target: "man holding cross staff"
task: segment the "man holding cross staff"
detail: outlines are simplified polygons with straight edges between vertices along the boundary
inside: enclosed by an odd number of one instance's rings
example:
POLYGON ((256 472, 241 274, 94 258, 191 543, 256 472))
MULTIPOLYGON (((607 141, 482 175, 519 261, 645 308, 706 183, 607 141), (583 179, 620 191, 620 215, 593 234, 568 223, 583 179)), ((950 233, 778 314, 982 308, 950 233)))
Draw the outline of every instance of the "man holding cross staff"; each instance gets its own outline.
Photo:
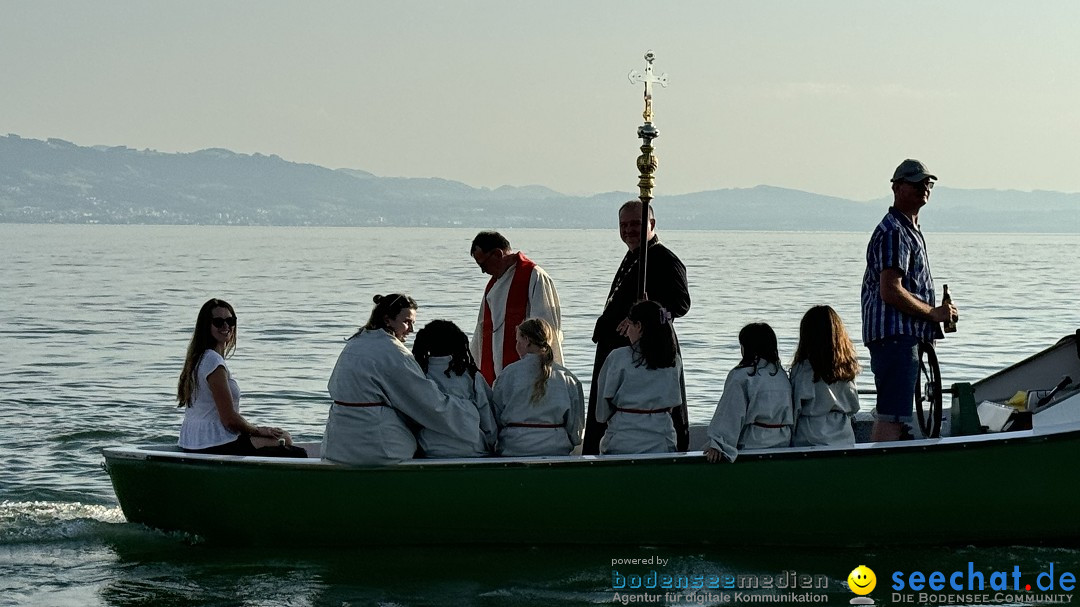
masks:
MULTIPOLYGON (((595 325, 592 341, 597 344, 582 453, 586 455, 595 455, 607 425, 596 420, 598 376, 607 357, 613 350, 630 345, 625 333, 629 310, 637 301, 648 299, 659 303, 675 318, 685 316, 691 305, 684 265, 679 258, 662 244, 655 232, 655 219, 650 202, 652 198, 653 174, 658 165, 650 142, 659 135, 652 123, 651 84, 655 82, 667 86, 666 74, 655 78, 652 73, 653 54, 649 51, 645 57, 647 64, 644 76, 631 71, 630 81, 645 83, 645 124, 638 129, 638 136, 643 139, 642 155, 638 157, 640 199, 628 201, 620 207, 618 215, 620 235, 628 250, 612 282, 605 307, 595 325)), ((687 451, 689 441, 688 419, 683 386, 683 404, 670 410, 676 437, 676 450, 687 451)))

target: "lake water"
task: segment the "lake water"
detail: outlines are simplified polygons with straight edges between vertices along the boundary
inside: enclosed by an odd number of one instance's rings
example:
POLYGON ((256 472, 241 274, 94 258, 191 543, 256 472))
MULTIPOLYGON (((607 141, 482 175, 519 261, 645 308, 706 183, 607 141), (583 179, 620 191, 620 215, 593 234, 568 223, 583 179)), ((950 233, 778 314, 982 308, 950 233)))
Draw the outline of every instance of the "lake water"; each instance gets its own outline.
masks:
MULTIPOLYGON (((419 323, 446 317, 471 333, 485 279, 468 255, 472 229, 257 228, 182 226, 44 226, 0 224, 0 428, 0 605, 600 605, 613 601, 611 559, 656 556, 671 560, 666 572, 776 575, 786 571, 829 576, 828 602, 844 604, 853 596, 839 585, 856 565, 865 563, 877 571, 952 570, 973 561, 984 570, 1080 570, 1080 552, 1068 547, 1023 547, 781 551, 755 548, 549 547, 310 550, 283 546, 276 553, 207 545, 194 539, 125 523, 101 463, 102 446, 174 441, 182 415, 173 402, 179 369, 199 305, 212 296, 233 303, 239 319, 238 346, 230 364, 243 392, 242 410, 252 422, 287 427, 298 440, 319 440, 327 413, 326 381, 345 338, 367 319, 373 294, 404 290, 420 301, 419 323)), ((793 354, 799 318, 808 307, 826 302, 837 309, 860 347, 859 293, 868 233, 661 232, 661 238, 686 262, 694 307, 677 325, 684 353, 691 421, 706 424, 719 396, 724 376, 738 359, 737 331, 747 322, 765 320, 776 328, 785 360, 793 354)), ((1080 285, 1075 281, 1079 235, 939 234, 927 223, 927 239, 937 284, 948 283, 961 315, 959 330, 938 347, 945 383, 975 380, 1046 347, 1080 327, 1080 285)), ((615 230, 510 230, 503 233, 552 275, 562 298, 566 365, 588 384, 594 348, 588 338, 624 249, 615 230)), ((948 470, 919 479, 873 478, 927 492, 927 510, 912 517, 934 515, 933 483, 948 483, 948 470)), ((692 497, 692 488, 671 488, 672 496, 642 496, 642 511, 692 497)), ((872 505, 852 502, 851 524, 872 524, 872 505)), ((691 593, 667 604, 723 604, 725 600, 691 593)), ((1002 524, 1022 524, 1019 513, 1002 513, 1002 524)), ((598 515, 583 505, 581 516, 598 515)), ((868 372, 860 384, 872 387, 868 372)))

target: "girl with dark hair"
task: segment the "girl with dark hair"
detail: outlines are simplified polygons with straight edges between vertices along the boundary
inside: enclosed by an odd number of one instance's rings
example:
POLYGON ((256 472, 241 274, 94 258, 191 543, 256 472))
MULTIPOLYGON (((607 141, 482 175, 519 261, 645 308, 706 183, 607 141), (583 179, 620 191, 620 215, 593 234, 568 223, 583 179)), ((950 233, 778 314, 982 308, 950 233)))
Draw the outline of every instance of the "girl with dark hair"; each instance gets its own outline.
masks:
POLYGON ((727 375, 723 392, 707 432, 709 441, 705 453, 707 460, 714 463, 723 460, 734 462, 740 450, 757 449, 790 446, 793 421, 790 382, 780 362, 776 336, 770 325, 763 323, 751 323, 740 331, 741 362, 727 375))
POLYGON ((607 424, 605 433, 600 442, 600 454, 621 454, 671 452, 676 451, 676 435, 671 412, 683 402, 680 378, 682 366, 672 325, 672 315, 657 302, 643 300, 631 307, 625 332, 632 345, 617 349, 609 354, 598 377, 596 421, 607 424))
POLYGON ((854 347, 838 314, 829 305, 811 307, 805 314, 800 324, 800 335, 790 373, 794 407, 794 446, 810 446, 821 445, 850 446, 856 443, 851 419, 859 410, 859 399, 855 379, 860 370, 854 347))
POLYGON ((555 335, 550 325, 541 318, 529 318, 517 326, 516 347, 520 359, 504 368, 497 378, 493 387, 493 403, 496 420, 499 429, 496 450, 498 455, 513 456, 569 455, 580 442, 584 423, 584 396, 580 381, 563 366, 554 362, 552 346, 555 335))
POLYGON ((360 465, 390 464, 413 458, 418 450, 413 428, 432 430, 459 444, 471 444, 479 433, 479 422, 472 428, 463 427, 450 412, 475 407, 455 396, 443 394, 432 380, 428 379, 412 354, 403 344, 407 335, 412 332, 416 317, 417 303, 407 294, 390 294, 373 296, 374 307, 367 324, 347 340, 328 382, 328 390, 332 400, 322 444, 322 458, 328 461, 360 465))
POLYGON ((461 403, 470 403, 471 406, 450 409, 447 413, 462 430, 473 435, 473 440, 465 442, 432 429, 420 428, 417 441, 426 457, 469 457, 489 455, 493 450, 497 433, 491 403, 491 389, 478 370, 469 349, 468 338, 455 323, 445 320, 432 320, 416 333, 412 351, 415 359, 428 378, 435 382, 443 393, 461 397, 461 403))
POLYGON ((365 326, 358 330, 357 335, 365 329, 371 331, 382 330, 391 334, 403 343, 408 335, 413 332, 418 305, 414 299, 404 294, 390 294, 373 296, 374 307, 365 326))
POLYGON ((224 361, 236 347, 236 317, 233 307, 223 300, 209 299, 200 309, 178 384, 177 399, 180 407, 186 407, 178 443, 184 451, 210 454, 306 457, 306 453, 302 448, 292 446, 291 436, 281 428, 251 425, 239 412, 240 390, 224 361))

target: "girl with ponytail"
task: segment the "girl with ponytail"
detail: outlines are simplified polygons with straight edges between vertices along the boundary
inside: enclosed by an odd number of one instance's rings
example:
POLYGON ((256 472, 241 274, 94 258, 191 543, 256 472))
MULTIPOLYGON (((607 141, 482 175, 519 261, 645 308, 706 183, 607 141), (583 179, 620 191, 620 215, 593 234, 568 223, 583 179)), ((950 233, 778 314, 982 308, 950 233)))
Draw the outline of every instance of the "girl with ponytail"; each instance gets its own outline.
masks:
POLYGON ((554 332, 545 319, 531 318, 518 325, 516 347, 521 359, 505 367, 496 379, 493 388, 493 402, 498 430, 496 454, 509 456, 568 455, 581 441, 581 433, 584 426, 584 397, 580 381, 564 367, 554 362, 553 344, 554 332))

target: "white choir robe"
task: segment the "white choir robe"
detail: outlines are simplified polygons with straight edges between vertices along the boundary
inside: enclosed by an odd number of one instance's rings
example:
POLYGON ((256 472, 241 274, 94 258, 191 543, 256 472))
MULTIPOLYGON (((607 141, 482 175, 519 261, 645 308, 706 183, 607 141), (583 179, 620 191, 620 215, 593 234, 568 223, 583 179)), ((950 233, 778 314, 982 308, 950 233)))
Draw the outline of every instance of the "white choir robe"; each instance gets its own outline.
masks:
POLYGON ((461 424, 463 432, 474 434, 472 441, 464 442, 433 429, 421 428, 418 434, 418 441, 426 457, 472 457, 489 455, 493 450, 497 433, 491 402, 491 389, 478 371, 473 375, 467 372, 459 376, 449 369, 452 356, 429 357, 427 377, 436 383, 444 394, 460 397, 462 402, 472 404, 470 408, 452 410, 450 414, 457 417, 456 422, 461 424))
POLYGON ((555 364, 546 385, 545 395, 537 402, 530 402, 534 384, 540 372, 540 355, 530 353, 505 368, 493 386, 493 406, 499 430, 496 453, 505 456, 567 455, 581 442, 584 425, 585 399, 580 381, 561 365, 555 364), (555 424, 559 427, 545 428, 512 427, 510 423, 555 424))
MULTIPOLYGON (((470 350, 478 366, 482 366, 482 343, 484 315, 484 307, 488 306, 491 310, 493 331, 492 342, 494 368, 496 376, 503 370, 503 347, 505 331, 516 332, 517 327, 505 327, 506 304, 514 274, 519 270, 516 266, 498 278, 481 302, 477 323, 470 342, 470 350)), ((534 317, 543 319, 551 326, 555 334, 555 340, 551 345, 555 364, 563 364, 562 345, 561 315, 559 298, 553 282, 547 273, 538 266, 534 266, 530 279, 526 313, 522 320, 534 317)))
POLYGON ((736 367, 727 376, 723 392, 707 432, 708 442, 707 446, 720 450, 728 461, 734 462, 740 450, 790 446, 792 426, 794 422, 790 383, 784 370, 769 363, 760 362, 753 377, 749 367, 736 367))
POLYGON ((672 408, 682 404, 682 392, 680 378, 682 367, 681 357, 676 357, 675 366, 667 368, 649 369, 643 363, 638 367, 633 360, 637 351, 634 345, 614 350, 607 358, 598 377, 597 421, 608 424, 600 443, 600 454, 625 454, 674 452, 676 448, 676 434, 670 413, 666 410, 655 413, 641 413, 617 411, 615 407, 640 411, 672 408))
POLYGON ((474 409, 472 404, 442 393, 436 383, 426 377, 412 355, 397 338, 385 331, 365 329, 348 340, 338 359, 328 384, 329 393, 333 400, 348 403, 382 403, 389 406, 354 407, 332 404, 330 410, 322 445, 322 459, 334 462, 363 465, 388 464, 414 458, 418 443, 405 420, 410 419, 420 426, 438 431, 463 442, 472 441, 475 430, 462 426, 451 412, 455 410, 474 409))
POLYGON ((839 381, 829 384, 821 380, 814 382, 814 372, 809 361, 801 361, 792 367, 790 375, 794 408, 794 446, 851 446, 855 444, 855 437, 851 420, 860 408, 857 387, 854 381, 839 381))

